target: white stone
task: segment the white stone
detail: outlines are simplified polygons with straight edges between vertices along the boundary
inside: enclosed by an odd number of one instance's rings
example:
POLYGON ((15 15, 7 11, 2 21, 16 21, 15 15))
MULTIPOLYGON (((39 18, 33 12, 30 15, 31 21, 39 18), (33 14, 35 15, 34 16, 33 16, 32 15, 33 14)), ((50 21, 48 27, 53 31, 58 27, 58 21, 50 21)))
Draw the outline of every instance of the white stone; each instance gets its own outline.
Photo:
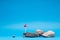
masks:
POLYGON ((41 34, 46 37, 51 37, 55 35, 55 32, 51 31, 47 31, 49 32, 45 32, 44 34, 41 34))
POLYGON ((37 28, 36 33, 40 34, 44 33, 44 31, 39 29, 38 30, 37 28))

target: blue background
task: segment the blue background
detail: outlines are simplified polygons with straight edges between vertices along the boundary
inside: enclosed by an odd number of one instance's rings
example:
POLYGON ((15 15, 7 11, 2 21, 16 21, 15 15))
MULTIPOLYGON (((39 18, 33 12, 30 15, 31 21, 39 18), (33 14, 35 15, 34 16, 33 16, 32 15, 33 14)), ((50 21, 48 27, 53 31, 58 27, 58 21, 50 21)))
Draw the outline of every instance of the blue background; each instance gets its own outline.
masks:
POLYGON ((15 23, 24 22, 37 21, 47 21, 51 22, 49 21, 56 22, 60 22, 60 0, 0 0, 0 25, 1 23, 0 27, 1 25, 5 25, 15 23))
POLYGON ((23 31, 24 29, 23 29, 23 25, 26 23, 28 24, 31 25, 30 27, 32 28, 31 26, 35 26, 35 27, 32 27, 36 29, 36 26, 38 26, 38 29, 39 27, 42 29, 45 29, 45 26, 47 27, 48 30, 50 28, 51 29, 55 28, 54 31, 56 31, 57 32, 57 34, 59 34, 58 31, 60 29, 60 0, 0 0, 0 32, 1 32, 0 35, 2 37, 3 36, 4 37, 4 36, 10 36, 16 32, 16 34, 21 36, 19 32, 25 32, 23 31), (39 24, 44 26, 44 28, 42 28, 40 26, 38 26, 39 24), (49 27, 47 26, 46 25, 50 25, 49 27), (20 28, 20 30, 18 28, 20 28), (44 22, 42 23, 42 22, 44 22), (49 22, 47 23, 47 22, 49 22), (50 22, 52 22, 50 23, 50 22), (16 25, 16 24, 18 24, 16 25), (32 24, 34 24, 32 25, 32 24), (12 26, 12 25, 14 25, 12 26), (15 27, 15 26, 17 26, 15 27), (32 22, 33 22, 33 23, 32 22), (30 23, 30 24, 29 23, 30 23), (31 24, 32 23, 32 24, 31 24), (35 25, 36 24, 36 25, 35 25), (46 25, 45 25, 46 24, 46 25), (52 26, 51 25, 52 25, 52 26), (50 27, 51 27, 51 28, 50 27), (17 29, 16 29, 17 28, 17 29), (22 29, 21 29, 22 28, 22 29), (8 34, 7 34, 8 33, 8 34))

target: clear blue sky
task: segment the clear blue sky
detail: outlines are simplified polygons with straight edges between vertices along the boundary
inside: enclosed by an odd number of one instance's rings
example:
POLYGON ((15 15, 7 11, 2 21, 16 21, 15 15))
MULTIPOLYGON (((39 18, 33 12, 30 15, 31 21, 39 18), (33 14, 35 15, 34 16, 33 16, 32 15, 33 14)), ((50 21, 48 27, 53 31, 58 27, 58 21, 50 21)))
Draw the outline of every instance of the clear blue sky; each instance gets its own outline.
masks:
POLYGON ((37 21, 41 21, 45 22, 43 21, 48 22, 60 22, 60 0, 0 0, 0 27, 4 25, 12 24, 16 23, 25 22, 37 21))

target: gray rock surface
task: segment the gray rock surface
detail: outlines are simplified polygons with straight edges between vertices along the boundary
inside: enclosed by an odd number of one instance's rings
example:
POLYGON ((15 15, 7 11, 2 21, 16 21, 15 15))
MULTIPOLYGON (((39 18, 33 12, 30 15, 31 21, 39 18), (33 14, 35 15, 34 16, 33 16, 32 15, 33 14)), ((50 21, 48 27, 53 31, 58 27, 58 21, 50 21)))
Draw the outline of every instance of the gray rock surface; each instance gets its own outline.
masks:
POLYGON ((31 33, 28 32, 23 34, 25 35, 23 36, 28 37, 39 37, 39 34, 31 33))

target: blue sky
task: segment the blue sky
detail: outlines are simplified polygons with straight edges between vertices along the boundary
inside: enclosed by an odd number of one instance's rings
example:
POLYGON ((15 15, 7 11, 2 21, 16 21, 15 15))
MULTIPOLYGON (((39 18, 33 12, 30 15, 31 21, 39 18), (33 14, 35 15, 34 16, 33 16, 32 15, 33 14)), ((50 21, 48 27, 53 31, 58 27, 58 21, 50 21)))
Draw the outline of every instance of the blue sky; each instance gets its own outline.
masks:
POLYGON ((60 22, 60 0, 0 0, 0 25, 1 23, 0 27, 6 25, 17 23, 28 22, 38 21, 47 22, 60 22))

